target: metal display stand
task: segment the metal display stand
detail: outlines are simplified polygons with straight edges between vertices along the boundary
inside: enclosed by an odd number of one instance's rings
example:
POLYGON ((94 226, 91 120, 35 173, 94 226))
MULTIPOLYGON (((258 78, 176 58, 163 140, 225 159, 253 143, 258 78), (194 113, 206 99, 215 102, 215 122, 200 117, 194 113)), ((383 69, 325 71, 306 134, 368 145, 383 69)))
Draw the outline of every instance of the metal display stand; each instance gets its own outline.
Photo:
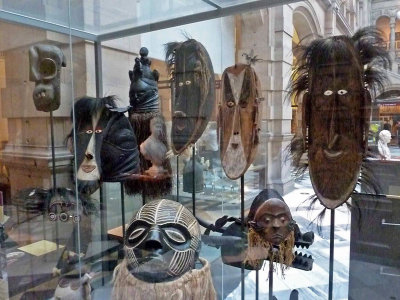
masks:
POLYGON ((334 259, 334 237, 335 217, 335 209, 331 209, 331 215, 330 234, 330 246, 329 265, 329 283, 328 300, 332 300, 333 292, 333 279, 334 259))
MULTIPOLYGON (((54 131, 54 124, 53 111, 50 111, 50 120, 51 140, 51 145, 52 165, 52 175, 53 179, 52 192, 54 198, 56 196, 57 188, 56 172, 55 167, 56 167, 55 158, 55 152, 54 131)), ((58 222, 55 222, 56 238, 56 244, 57 252, 59 249, 59 229, 58 222)), ((45 227, 45 218, 45 214, 43 214, 43 227, 45 227)), ((43 233, 44 237, 44 240, 46 240, 46 231, 45 229, 43 233)), ((57 210, 58 212, 58 207, 57 210)))

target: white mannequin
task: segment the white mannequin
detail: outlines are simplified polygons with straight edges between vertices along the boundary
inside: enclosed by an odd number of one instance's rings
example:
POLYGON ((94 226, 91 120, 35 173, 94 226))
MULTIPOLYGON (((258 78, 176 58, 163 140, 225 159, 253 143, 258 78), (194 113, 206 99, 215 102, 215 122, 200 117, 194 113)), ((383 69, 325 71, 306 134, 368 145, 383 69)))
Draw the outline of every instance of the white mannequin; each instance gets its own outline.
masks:
POLYGON ((391 135, 390 131, 386 130, 382 130, 379 134, 378 149, 380 156, 383 160, 387 160, 391 159, 391 154, 389 149, 387 145, 391 140, 391 135))

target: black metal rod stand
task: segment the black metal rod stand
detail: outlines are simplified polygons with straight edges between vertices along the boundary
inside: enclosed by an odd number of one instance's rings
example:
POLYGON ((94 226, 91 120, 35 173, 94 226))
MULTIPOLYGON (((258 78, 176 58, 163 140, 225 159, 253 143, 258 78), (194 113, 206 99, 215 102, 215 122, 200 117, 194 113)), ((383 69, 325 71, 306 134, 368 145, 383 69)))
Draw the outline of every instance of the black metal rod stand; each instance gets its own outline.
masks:
MULTIPOLYGON (((53 195, 54 198, 56 196, 57 186, 56 176, 56 172, 55 167, 56 169, 55 156, 55 152, 54 131, 54 124, 53 111, 50 111, 50 120, 51 140, 51 144, 52 164, 52 169, 53 185, 52 189, 53 195)), ((59 232, 58 223, 56 220, 56 229, 55 227, 56 233, 56 242, 57 252, 59 249, 59 232)), ((46 239, 46 235, 45 234, 46 230, 44 230, 44 239, 46 239)), ((58 209, 57 207, 57 211, 58 213, 58 209)))
POLYGON ((256 270, 256 300, 260 299, 259 298, 259 270, 256 270))
POLYGON ((179 190, 180 186, 179 177, 179 157, 177 154, 176 159, 176 190, 177 188, 176 193, 176 199, 177 197, 176 201, 179 202, 179 190))
POLYGON ((195 149, 195 144, 193 144, 192 147, 192 201, 193 211, 193 215, 196 216, 195 201, 195 166, 195 154, 196 156, 195 149))
MULTIPOLYGON (((240 200, 241 218, 241 232, 244 232, 244 188, 244 175, 242 175, 240 180, 241 180, 240 189, 241 193, 240 196, 240 200)), ((242 300, 245 299, 245 283, 244 276, 245 274, 244 269, 244 265, 242 262, 241 269, 241 298, 242 300)))
POLYGON ((125 203, 124 194, 124 186, 123 182, 120 183, 121 189, 120 187, 121 193, 121 209, 122 217, 121 215, 122 223, 122 233, 123 241, 125 241, 125 223, 126 225, 125 218, 125 208, 124 201, 125 203))
POLYGON ((331 208, 331 215, 330 234, 330 248, 329 267, 329 287, 328 300, 332 300, 333 292, 333 279, 334 259, 334 237, 335 217, 335 210, 331 208))
POLYGON ((270 255, 269 266, 269 279, 268 277, 269 283, 269 300, 273 300, 273 258, 272 260, 273 255, 270 255))

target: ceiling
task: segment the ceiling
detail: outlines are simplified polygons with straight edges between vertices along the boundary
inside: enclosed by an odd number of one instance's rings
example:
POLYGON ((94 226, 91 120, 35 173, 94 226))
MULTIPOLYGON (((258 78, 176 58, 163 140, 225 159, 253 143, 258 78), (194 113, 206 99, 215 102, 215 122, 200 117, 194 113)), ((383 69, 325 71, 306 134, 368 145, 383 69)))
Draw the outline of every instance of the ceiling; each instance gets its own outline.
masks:
POLYGON ((0 20, 26 25, 62 33, 98 42, 122 37, 181 25, 226 16, 243 12, 296 2, 296 0, 177 0, 80 0, 1 0, 0 5, 0 20))

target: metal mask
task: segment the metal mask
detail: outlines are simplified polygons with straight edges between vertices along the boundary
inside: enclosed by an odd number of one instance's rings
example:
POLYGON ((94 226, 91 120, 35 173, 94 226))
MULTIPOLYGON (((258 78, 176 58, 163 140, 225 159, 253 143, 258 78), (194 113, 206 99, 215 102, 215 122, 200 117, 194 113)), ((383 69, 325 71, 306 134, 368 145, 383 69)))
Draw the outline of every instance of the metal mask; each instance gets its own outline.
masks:
POLYGON ((144 281, 151 282, 161 282, 174 279, 193 269, 200 252, 201 240, 199 224, 190 211, 179 203, 169 200, 156 200, 146 204, 140 209, 132 220, 127 229, 125 237, 125 252, 131 274, 144 281))
POLYGON ((243 175, 254 159, 259 141, 260 121, 259 101, 260 91, 260 84, 257 76, 254 70, 250 65, 241 64, 237 64, 226 69, 222 76, 222 85, 223 89, 222 96, 222 100, 219 107, 219 140, 221 152, 220 153, 222 166, 228 178, 232 179, 236 179, 243 175))
POLYGON ((195 143, 202 134, 211 116, 215 100, 215 84, 213 67, 209 56, 206 50, 202 44, 193 39, 190 39, 184 42, 174 42, 166 44, 166 59, 171 76, 172 121, 171 138, 173 151, 178 154, 185 150, 189 145, 195 143))
POLYGON ((30 80, 35 82, 35 88, 33 92, 33 98, 36 109, 40 111, 48 112, 53 111, 58 109, 60 105, 60 78, 61 68, 66 66, 65 58, 63 52, 57 46, 51 45, 38 44, 29 48, 29 52, 30 72, 29 76, 30 80))
POLYGON ((366 183, 371 191, 379 192, 363 162, 366 154, 369 124, 371 99, 370 90, 382 87, 385 78, 381 70, 391 64, 387 53, 380 45, 382 41, 379 31, 369 28, 365 28, 355 33, 352 38, 344 35, 315 40, 308 46, 303 48, 303 54, 298 57, 296 66, 292 76, 291 93, 296 102, 302 97, 302 133, 293 139, 291 146, 295 167, 301 172, 305 170, 307 166, 302 165, 301 160, 303 152, 308 152, 308 166, 311 180, 316 196, 326 208, 333 209, 343 204, 351 195, 361 175, 361 180, 366 183))
POLYGON ((140 58, 136 58, 134 67, 133 71, 129 71, 129 76, 131 83, 129 92, 130 104, 132 107, 132 112, 138 113, 142 113, 154 111, 159 111, 159 101, 158 88, 157 83, 159 78, 159 74, 157 70, 150 71, 152 70, 150 69, 151 61, 147 58, 149 51, 145 46, 140 49, 140 58))
POLYGON ((137 174, 139 167, 139 153, 134 133, 129 120, 124 116, 125 109, 116 108, 113 97, 106 97, 101 99, 91 98, 81 98, 75 104, 76 156, 78 169, 77 174, 80 193, 91 194, 96 190, 101 182, 113 182, 124 181, 132 174, 137 174))

